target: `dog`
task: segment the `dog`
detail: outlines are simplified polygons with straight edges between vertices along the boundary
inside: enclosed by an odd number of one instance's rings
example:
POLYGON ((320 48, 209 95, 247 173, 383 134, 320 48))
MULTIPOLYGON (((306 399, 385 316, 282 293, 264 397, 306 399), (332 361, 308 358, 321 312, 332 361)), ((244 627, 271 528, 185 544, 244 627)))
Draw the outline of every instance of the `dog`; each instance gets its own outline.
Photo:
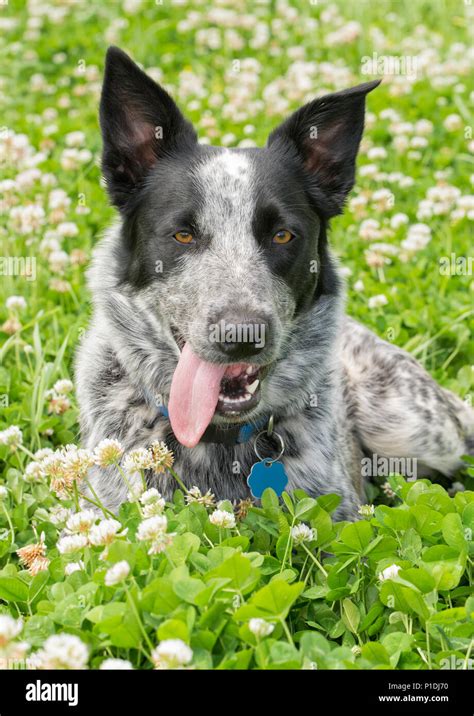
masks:
MULTIPOLYGON (((99 114, 103 141, 102 169, 110 197, 120 217, 97 246, 88 278, 94 305, 93 319, 77 354, 76 377, 83 442, 92 449, 104 438, 117 438, 128 451, 161 440, 175 453, 174 468, 188 488, 194 486, 234 503, 251 497, 247 478, 259 459, 278 460, 285 468, 289 491, 300 488, 313 497, 336 492, 340 497, 335 518, 353 520, 364 497, 364 476, 360 466, 365 455, 415 459, 422 477, 435 471, 450 476, 463 465, 461 456, 473 452, 473 412, 461 399, 440 387, 408 353, 384 341, 344 314, 344 286, 327 242, 329 219, 342 212, 347 195, 354 185, 356 157, 363 130, 366 97, 380 82, 373 81, 310 101, 272 131, 264 148, 226 149, 198 143, 196 132, 166 91, 150 79, 122 50, 113 47, 108 49, 99 114)), ((127 487, 118 470, 93 468, 91 482, 106 507, 115 512, 127 497, 127 487)), ((146 481, 170 500, 177 483, 171 476, 149 473, 146 481)))

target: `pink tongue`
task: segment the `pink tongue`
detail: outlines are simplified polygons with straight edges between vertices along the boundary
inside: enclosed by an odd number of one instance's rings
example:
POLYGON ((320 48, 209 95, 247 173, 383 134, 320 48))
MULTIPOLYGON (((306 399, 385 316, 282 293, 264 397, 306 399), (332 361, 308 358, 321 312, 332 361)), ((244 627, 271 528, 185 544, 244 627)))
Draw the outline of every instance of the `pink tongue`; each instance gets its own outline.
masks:
POLYGON ((187 447, 194 447, 199 441, 213 417, 218 400, 221 380, 226 370, 226 366, 206 362, 194 354, 186 342, 183 349, 172 380, 168 410, 171 424, 174 434, 181 444, 187 447))

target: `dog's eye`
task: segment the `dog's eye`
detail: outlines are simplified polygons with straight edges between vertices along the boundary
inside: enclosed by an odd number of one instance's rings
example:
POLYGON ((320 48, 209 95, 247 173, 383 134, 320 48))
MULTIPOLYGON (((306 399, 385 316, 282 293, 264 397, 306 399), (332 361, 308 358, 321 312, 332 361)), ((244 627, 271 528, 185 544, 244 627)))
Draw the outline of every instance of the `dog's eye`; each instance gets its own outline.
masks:
POLYGON ((192 234, 186 231, 181 231, 174 234, 174 237, 179 243, 184 244, 188 244, 192 243, 194 239, 192 234))
POLYGON ((290 242, 294 237, 292 233, 290 231, 286 230, 279 230, 273 237, 272 241, 277 244, 286 244, 290 242))

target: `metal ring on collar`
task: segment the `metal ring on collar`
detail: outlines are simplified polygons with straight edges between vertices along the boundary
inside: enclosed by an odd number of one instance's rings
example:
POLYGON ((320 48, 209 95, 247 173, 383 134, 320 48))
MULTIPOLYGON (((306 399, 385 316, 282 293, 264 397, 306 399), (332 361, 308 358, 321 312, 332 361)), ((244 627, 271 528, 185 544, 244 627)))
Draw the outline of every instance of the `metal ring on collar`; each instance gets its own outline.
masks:
POLYGON ((259 460, 268 464, 271 464, 279 460, 279 459, 283 454, 285 449, 285 445, 282 437, 276 432, 272 432, 272 436, 278 439, 280 446, 280 451, 278 455, 274 459, 268 458, 263 458, 259 452, 257 445, 258 439, 263 435, 268 435, 267 430, 263 430, 257 434, 254 440, 254 449, 255 453, 259 460))

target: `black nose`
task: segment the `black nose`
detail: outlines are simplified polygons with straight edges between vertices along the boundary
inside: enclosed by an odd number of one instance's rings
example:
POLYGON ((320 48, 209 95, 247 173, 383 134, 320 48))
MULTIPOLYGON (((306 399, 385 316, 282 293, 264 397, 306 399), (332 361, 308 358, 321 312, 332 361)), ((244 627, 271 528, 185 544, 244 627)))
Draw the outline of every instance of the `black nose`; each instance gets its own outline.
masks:
POLYGON ((224 355, 231 361, 239 361, 259 354, 269 342, 269 320, 266 316, 242 314, 223 314, 209 324, 209 341, 215 344, 224 355))

